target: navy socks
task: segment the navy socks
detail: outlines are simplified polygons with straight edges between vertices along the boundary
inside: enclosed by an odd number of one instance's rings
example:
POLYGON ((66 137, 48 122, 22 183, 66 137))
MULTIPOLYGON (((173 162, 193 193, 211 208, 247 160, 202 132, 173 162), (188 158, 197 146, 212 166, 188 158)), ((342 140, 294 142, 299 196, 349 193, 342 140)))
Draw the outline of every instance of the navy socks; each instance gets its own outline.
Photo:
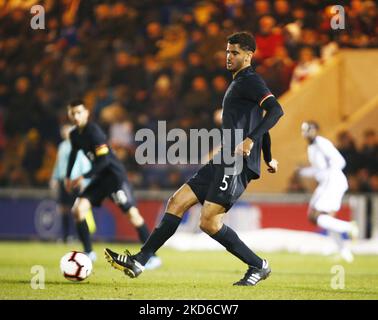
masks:
POLYGON ((210 236, 224 246, 228 251, 241 260, 250 266, 256 267, 261 270, 263 262, 250 248, 249 249, 246 245, 238 236, 235 231, 225 225, 223 225, 221 229, 216 233, 210 236))
POLYGON ((134 256, 135 259, 143 265, 145 265, 150 258, 176 231, 181 221, 181 218, 169 213, 165 213, 165 214, 158 227, 156 227, 147 240, 141 249, 139 253, 134 256))

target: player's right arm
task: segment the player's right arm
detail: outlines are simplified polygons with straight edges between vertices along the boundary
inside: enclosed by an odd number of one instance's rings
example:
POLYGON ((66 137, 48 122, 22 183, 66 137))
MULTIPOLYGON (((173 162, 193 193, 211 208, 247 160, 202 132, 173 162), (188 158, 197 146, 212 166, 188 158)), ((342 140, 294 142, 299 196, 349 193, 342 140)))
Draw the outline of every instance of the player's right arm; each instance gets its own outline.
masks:
POLYGON ((79 150, 75 144, 72 139, 72 131, 70 134, 71 149, 68 161, 66 176, 65 183, 64 182, 65 186, 67 192, 71 192, 73 185, 72 187, 71 173, 76 160, 77 154, 79 150))

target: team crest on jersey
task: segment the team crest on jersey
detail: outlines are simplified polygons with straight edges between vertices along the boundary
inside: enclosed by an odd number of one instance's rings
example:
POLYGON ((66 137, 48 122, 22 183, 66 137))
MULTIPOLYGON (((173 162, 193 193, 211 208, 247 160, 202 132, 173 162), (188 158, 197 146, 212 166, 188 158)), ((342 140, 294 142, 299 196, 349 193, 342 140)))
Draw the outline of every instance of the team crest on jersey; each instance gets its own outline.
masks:
POLYGON ((89 160, 94 161, 95 160, 95 156, 93 152, 89 151, 86 153, 86 157, 87 156, 89 160))

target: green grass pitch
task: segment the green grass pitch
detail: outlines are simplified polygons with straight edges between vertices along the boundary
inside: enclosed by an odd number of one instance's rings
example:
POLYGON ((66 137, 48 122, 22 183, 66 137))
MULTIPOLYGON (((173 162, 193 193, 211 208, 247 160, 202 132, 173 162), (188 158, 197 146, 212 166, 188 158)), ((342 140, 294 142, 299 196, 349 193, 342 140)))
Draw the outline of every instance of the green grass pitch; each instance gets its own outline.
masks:
POLYGON ((82 283, 71 283, 60 274, 59 260, 66 252, 81 248, 79 244, 66 245, 62 244, 35 242, 0 242, 0 299, 181 299, 224 299, 228 300, 239 299, 243 300, 266 299, 378 299, 378 256, 357 256, 354 263, 348 264, 337 261, 331 257, 285 253, 271 253, 261 255, 269 260, 273 272, 269 279, 260 283, 255 287, 233 287, 232 283, 241 278, 245 271, 245 266, 225 251, 203 252, 190 251, 186 253, 164 248, 158 252, 163 260, 163 265, 159 270, 145 271, 138 279, 129 279, 120 272, 110 267, 103 257, 103 248, 108 245, 111 249, 122 251, 126 247, 134 253, 139 246, 132 245, 95 243, 95 249, 98 255, 98 260, 95 264, 93 274, 82 283), (42 265, 45 270, 45 289, 31 289, 31 280, 33 276, 30 269, 35 265, 42 265), (332 277, 343 275, 332 273, 332 268, 336 264, 344 267, 345 285, 344 289, 332 289, 332 277))

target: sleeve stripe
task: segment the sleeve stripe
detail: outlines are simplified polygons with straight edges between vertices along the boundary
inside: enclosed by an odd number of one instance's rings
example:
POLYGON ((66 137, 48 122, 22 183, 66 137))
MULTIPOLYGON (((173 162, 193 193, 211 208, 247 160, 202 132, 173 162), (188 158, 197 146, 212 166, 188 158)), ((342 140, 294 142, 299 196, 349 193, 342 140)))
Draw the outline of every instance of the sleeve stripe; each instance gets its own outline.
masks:
POLYGON ((261 99, 261 100, 259 104, 260 107, 264 101, 270 97, 274 97, 274 95, 270 93, 266 95, 261 99))
POLYGON ((107 145, 106 144, 102 144, 104 145, 101 145, 97 147, 96 146, 95 152, 96 156, 99 156, 107 154, 109 151, 109 149, 107 145))
POLYGON ((101 149, 102 148, 107 147, 107 144, 104 144, 96 146, 95 150, 101 149))

